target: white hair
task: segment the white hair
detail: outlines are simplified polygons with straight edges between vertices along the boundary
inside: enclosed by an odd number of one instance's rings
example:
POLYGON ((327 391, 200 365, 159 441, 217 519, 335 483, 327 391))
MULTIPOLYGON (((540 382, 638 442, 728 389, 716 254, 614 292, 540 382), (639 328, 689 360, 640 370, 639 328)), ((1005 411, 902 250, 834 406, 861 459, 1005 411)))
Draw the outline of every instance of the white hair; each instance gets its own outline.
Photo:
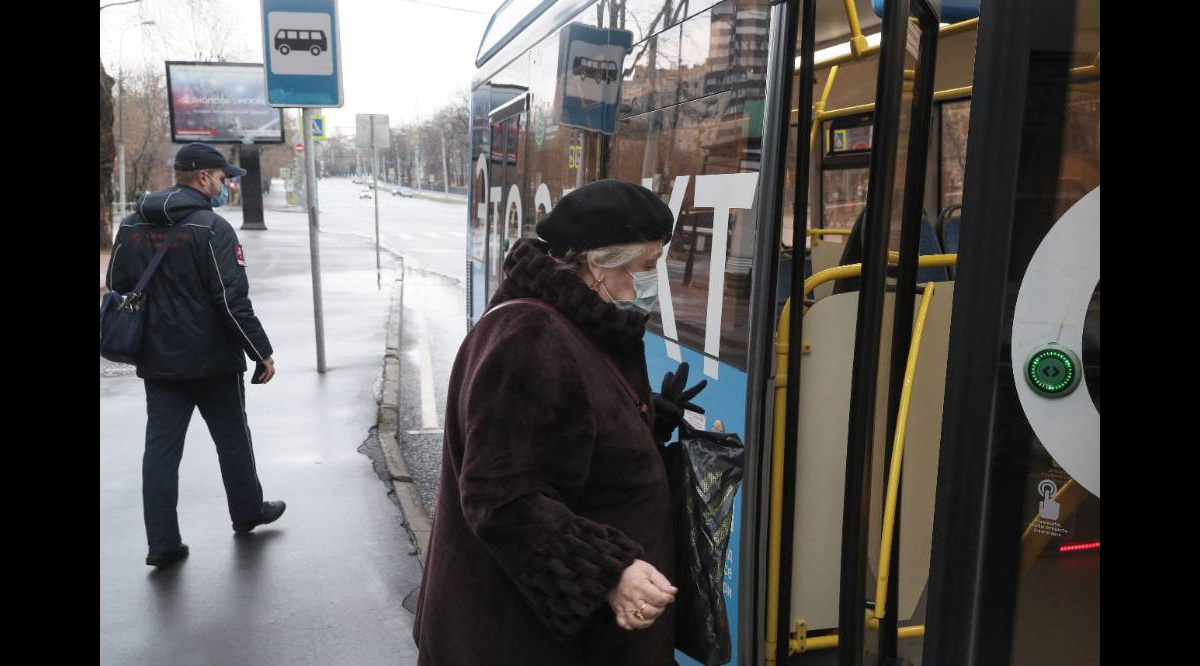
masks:
POLYGON ((661 242, 656 240, 606 246, 584 251, 571 250, 562 258, 559 269, 566 270, 578 271, 587 266, 589 257, 599 266, 605 268, 614 268, 625 267, 641 258, 650 256, 657 252, 662 246, 661 242))

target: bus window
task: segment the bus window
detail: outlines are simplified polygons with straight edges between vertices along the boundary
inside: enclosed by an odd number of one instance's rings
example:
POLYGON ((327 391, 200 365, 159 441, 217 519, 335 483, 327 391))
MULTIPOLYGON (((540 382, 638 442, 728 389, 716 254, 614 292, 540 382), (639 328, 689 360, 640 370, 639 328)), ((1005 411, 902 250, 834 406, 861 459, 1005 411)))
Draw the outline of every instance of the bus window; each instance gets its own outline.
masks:
MULTIPOLYGON (((832 229, 851 229, 859 214, 865 208, 868 179, 868 168, 863 168, 850 169, 827 170, 822 173, 821 189, 822 203, 822 227, 832 229)), ((832 236, 826 240, 836 243, 841 242, 840 237, 832 236)))
POLYGON ((942 210, 954 204, 961 204, 969 124, 970 100, 948 103, 941 106, 941 189, 940 203, 942 210))

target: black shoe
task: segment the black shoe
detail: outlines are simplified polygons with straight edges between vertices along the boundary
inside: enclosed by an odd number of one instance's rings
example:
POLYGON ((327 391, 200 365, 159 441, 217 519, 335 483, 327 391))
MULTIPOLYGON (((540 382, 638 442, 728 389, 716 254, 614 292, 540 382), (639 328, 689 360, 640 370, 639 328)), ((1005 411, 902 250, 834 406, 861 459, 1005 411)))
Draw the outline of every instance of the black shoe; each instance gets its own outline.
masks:
POLYGON ((168 566, 187 557, 189 553, 188 545, 182 543, 177 549, 160 553, 149 553, 146 559, 146 564, 160 568, 168 566))
POLYGON ((286 508, 286 504, 282 501, 265 501, 262 505, 259 518, 255 522, 247 523, 235 523, 231 526, 235 532, 241 534, 248 533, 258 526, 271 523, 278 519, 284 512, 286 508))

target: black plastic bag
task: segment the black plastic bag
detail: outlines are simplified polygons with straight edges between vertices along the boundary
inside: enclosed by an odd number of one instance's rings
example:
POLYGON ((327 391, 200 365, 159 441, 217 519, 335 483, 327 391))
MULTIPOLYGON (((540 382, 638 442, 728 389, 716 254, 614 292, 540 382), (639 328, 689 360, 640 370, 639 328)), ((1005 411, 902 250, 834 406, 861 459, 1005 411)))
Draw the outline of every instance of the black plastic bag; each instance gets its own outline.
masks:
POLYGON ((731 660, 731 638, 723 591, 726 553, 731 532, 735 496, 742 480, 744 447, 737 435, 681 429, 681 440, 667 448, 668 473, 671 481, 672 513, 675 532, 676 622, 676 648, 707 666, 724 664, 731 660))

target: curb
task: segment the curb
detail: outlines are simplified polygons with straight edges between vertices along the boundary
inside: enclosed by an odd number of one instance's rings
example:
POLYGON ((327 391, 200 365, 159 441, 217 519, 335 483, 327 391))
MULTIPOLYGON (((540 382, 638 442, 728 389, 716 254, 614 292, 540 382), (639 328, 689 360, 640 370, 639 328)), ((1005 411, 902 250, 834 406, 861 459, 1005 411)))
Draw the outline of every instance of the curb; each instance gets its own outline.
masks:
POLYGON ((448 197, 442 194, 429 194, 415 193, 414 197, 441 203, 467 205, 470 201, 466 198, 461 198, 448 197))
MULTIPOLYGON (((463 280, 461 278, 437 271, 421 267, 415 258, 406 255, 402 252, 391 247, 383 243, 380 243, 380 249, 392 255, 402 263, 403 267, 403 271, 413 270, 422 273, 435 276, 453 281, 462 285, 463 280)), ((374 243, 374 237, 370 235, 353 232, 344 232, 338 231, 320 230, 320 233, 326 234, 358 237, 374 243)))
POLYGON ((400 417, 399 394, 403 291, 404 283, 402 267, 401 277, 394 282, 387 332, 384 364, 382 394, 377 417, 379 439, 394 490, 404 517, 404 525, 415 547, 419 561, 424 567, 431 529, 431 523, 412 478, 403 460, 398 444, 398 429, 400 417))

